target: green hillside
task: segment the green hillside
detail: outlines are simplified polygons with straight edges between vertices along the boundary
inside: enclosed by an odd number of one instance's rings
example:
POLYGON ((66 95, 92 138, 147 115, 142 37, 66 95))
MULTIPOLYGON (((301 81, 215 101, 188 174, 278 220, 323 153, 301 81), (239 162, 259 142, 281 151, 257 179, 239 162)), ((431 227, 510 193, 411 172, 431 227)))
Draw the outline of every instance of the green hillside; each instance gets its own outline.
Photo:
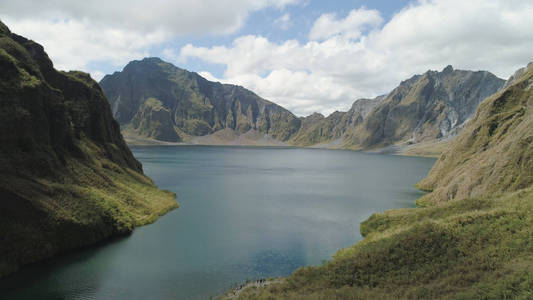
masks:
POLYGON ((150 179, 143 175, 141 164, 135 159, 121 136, 119 125, 114 121, 110 107, 98 84, 87 74, 79 72, 61 72, 54 69, 52 63, 40 45, 13 33, 0 22, 0 119, 0 276, 11 273, 23 265, 50 257, 62 252, 94 243, 113 236, 130 233, 135 226, 152 222, 160 215, 177 206, 174 193, 158 190, 150 179))

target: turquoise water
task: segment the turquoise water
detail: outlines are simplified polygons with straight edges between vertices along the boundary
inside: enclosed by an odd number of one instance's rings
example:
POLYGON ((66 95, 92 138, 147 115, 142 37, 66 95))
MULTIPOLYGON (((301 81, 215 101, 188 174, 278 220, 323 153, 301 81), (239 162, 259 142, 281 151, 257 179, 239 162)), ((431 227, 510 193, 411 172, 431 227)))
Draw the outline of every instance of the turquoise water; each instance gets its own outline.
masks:
POLYGON ((208 299, 246 280, 288 275, 300 266, 316 265, 329 258, 340 248, 347 247, 360 240, 359 223, 373 213, 393 208, 412 207, 415 199, 423 195, 412 186, 425 176, 433 164, 435 159, 405 157, 330 150, 289 148, 205 147, 197 146, 161 147, 133 147, 134 154, 143 164, 145 173, 161 188, 177 192, 181 208, 169 213, 153 224, 139 228, 130 236, 42 263, 26 267, 15 275, 0 281, 0 299, 208 299))

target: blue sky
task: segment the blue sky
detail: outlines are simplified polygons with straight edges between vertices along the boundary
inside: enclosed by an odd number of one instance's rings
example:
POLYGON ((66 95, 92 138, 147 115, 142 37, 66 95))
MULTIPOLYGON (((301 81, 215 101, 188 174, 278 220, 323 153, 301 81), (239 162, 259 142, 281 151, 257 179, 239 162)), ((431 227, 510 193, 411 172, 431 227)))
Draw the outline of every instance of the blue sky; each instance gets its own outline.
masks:
MULTIPOLYGON (((150 56, 164 57, 162 50, 166 48, 179 49, 189 43, 199 46, 206 47, 221 45, 230 45, 235 38, 244 35, 252 35, 263 36, 274 42, 282 42, 293 38, 303 43, 308 41, 308 33, 316 19, 325 13, 334 13, 341 17, 345 17, 352 9, 363 7, 380 11, 384 19, 390 19, 392 15, 408 5, 409 1, 405 0, 386 0, 364 1, 360 0, 338 1, 311 0, 281 8, 275 7, 268 7, 262 10, 251 13, 243 26, 233 33, 224 35, 216 34, 193 34, 180 36, 171 41, 154 46, 149 49, 150 56), (291 18, 287 28, 283 28, 275 24, 276 20, 288 14, 291 18)), ((208 71, 218 78, 222 78, 225 66, 221 64, 211 64, 200 59, 189 59, 185 62, 182 62, 176 66, 195 72, 208 71)), ((117 71, 117 66, 110 65, 107 61, 93 62, 88 65, 89 69, 99 70, 107 74, 117 71)))
POLYGON ((149 56, 158 56, 182 68, 197 72, 210 80, 241 85, 289 109, 299 116, 319 112, 327 115, 336 110, 347 110, 356 99, 373 97, 389 92, 403 80, 429 70, 440 70, 449 64, 461 69, 490 71, 504 79, 533 59, 533 1, 513 0, 422 0, 366 1, 360 0, 334 1, 300 0, 96 0, 83 2, 66 0, 45 1, 25 0, 2 0, 0 4, 0 19, 14 31, 42 44, 57 68, 65 70, 77 69, 88 72, 97 80, 110 73, 121 70, 129 61, 149 56))

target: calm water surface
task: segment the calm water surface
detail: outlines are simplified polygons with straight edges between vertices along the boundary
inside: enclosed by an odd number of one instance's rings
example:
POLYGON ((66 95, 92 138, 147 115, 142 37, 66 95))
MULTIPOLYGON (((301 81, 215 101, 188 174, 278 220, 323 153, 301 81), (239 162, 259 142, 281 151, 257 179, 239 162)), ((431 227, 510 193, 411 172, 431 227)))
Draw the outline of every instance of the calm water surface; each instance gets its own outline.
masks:
POLYGON ((177 192, 180 208, 169 213, 153 224, 139 228, 130 236, 46 262, 30 266, 0 282, 0 299, 208 299, 226 290, 236 283, 251 279, 288 275, 300 266, 316 265, 329 258, 340 248, 347 247, 360 240, 359 223, 373 213, 393 208, 412 207, 415 199, 422 195, 412 186, 424 177, 434 163, 433 159, 404 157, 329 150, 289 148, 203 147, 198 146, 160 147, 133 147, 134 154, 143 164, 145 172, 161 188, 177 192))

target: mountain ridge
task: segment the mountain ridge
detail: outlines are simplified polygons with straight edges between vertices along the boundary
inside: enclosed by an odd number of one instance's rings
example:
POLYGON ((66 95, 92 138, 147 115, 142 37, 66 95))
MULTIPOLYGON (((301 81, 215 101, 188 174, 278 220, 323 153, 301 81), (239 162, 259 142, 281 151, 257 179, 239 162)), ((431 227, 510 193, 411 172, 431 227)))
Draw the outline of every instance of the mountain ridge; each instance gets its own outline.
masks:
POLYGON ((400 143, 416 144, 421 142, 445 138, 456 135, 458 131, 471 116, 480 102, 500 89, 505 84, 503 80, 486 71, 475 71, 454 70, 452 66, 448 66, 440 72, 430 70, 421 75, 416 75, 404 81, 388 95, 363 123, 347 135, 345 142, 346 148, 361 149, 370 149, 378 147, 384 147, 400 143))
MULTIPOLYGON (((170 142, 218 144, 233 143, 224 140, 224 136, 242 135, 248 131, 256 132, 242 137, 264 134, 264 140, 270 145, 277 145, 276 140, 286 145, 369 150, 397 145, 400 150, 409 145, 410 151, 414 153, 418 144, 423 148, 425 143, 449 139, 459 132, 481 101, 503 87, 505 81, 486 71, 474 71, 456 70, 450 65, 440 71, 428 71, 405 80, 388 94, 371 99, 356 99, 348 112, 337 111, 327 116, 316 114, 304 117, 298 117, 282 107, 262 98, 240 86, 224 84, 208 81, 196 73, 181 69, 158 58, 146 58, 139 61, 132 61, 123 70, 104 77, 100 83, 112 106, 115 116, 123 128, 123 132, 130 141, 170 142), (214 134, 223 128, 235 132, 231 134, 214 134)), ((443 146, 427 147, 440 150, 443 146)), ((256 144, 249 139, 248 144, 256 144)))

